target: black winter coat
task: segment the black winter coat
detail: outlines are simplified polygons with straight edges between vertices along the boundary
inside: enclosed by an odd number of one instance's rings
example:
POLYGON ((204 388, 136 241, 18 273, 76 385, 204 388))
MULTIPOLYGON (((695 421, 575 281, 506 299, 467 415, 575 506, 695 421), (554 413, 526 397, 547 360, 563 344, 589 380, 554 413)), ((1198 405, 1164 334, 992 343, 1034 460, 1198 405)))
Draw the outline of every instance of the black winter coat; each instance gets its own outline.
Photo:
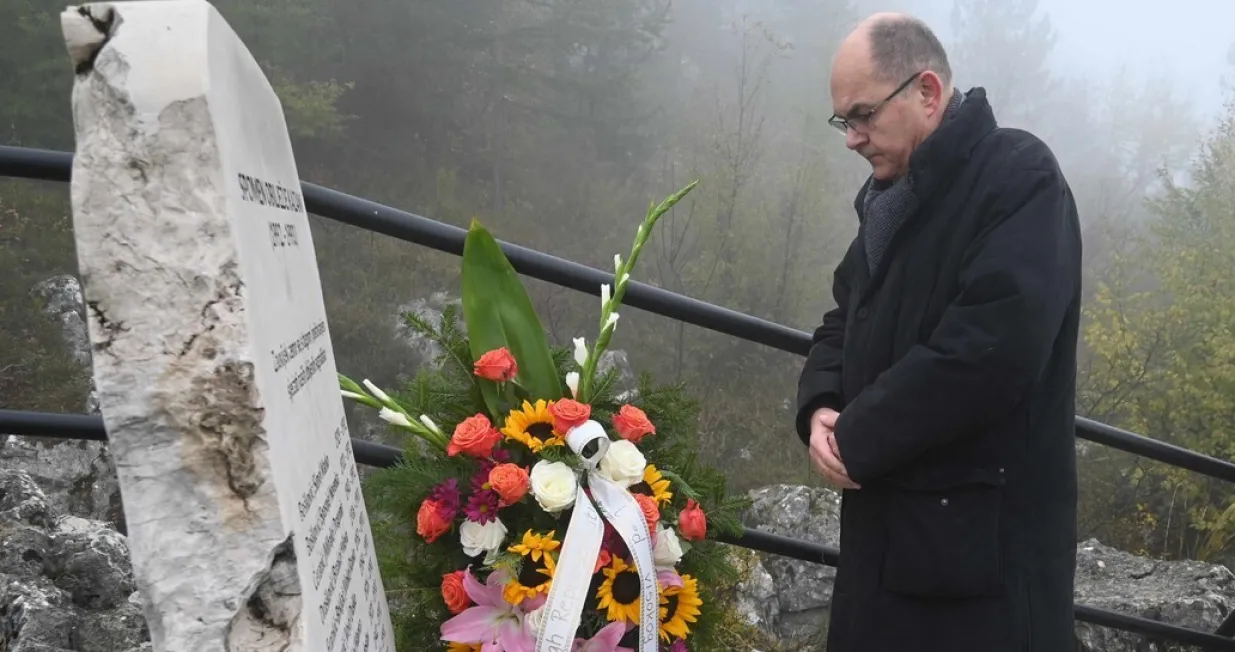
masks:
POLYGON ((869 272, 860 230, 834 275, 833 294, 838 307, 824 315, 800 377, 796 427, 808 443, 810 414, 823 405, 841 411, 836 430, 840 457, 860 489, 843 492, 839 562, 829 627, 828 652, 1060 652, 1074 648, 1072 605, 1076 538, 1076 482, 1074 436, 1075 371, 1080 301, 1082 247, 1075 201, 1053 154, 1043 142, 1025 131, 998 127, 982 88, 971 90, 955 117, 941 125, 912 155, 909 174, 921 208, 901 224, 874 274, 869 272))

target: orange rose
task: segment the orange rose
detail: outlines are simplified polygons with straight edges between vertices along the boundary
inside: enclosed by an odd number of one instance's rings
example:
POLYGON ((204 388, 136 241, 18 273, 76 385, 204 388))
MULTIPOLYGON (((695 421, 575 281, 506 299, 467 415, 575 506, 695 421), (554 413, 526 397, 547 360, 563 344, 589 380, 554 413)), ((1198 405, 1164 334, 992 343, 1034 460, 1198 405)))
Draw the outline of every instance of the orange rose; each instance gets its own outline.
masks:
POLYGON ((623 405, 620 409, 618 414, 613 417, 613 424, 618 433, 622 438, 637 444, 647 435, 656 433, 656 428, 650 421, 643 410, 631 405, 623 405))
POLYGON ((647 525, 649 533, 655 536, 657 523, 659 522, 660 514, 655 499, 650 496, 642 494, 633 494, 641 509, 647 525))
POLYGON ((427 499, 422 502, 417 515, 417 533, 429 543, 433 543, 438 537, 450 530, 451 522, 442 517, 439 504, 435 501, 427 499))
POLYGON ((470 456, 478 458, 488 457, 502 436, 494 427, 486 416, 478 413, 458 424, 455 429, 447 449, 448 455, 455 456, 461 452, 470 456))
POLYGON ((527 493, 529 489, 529 473, 518 465, 510 463, 503 463, 495 466, 489 473, 488 480, 491 487, 501 499, 504 505, 511 505, 520 501, 527 493))
POLYGON ((707 528, 706 515, 694 500, 688 499, 686 506, 679 515, 678 531, 687 541, 698 541, 706 538, 707 528))
POLYGON ((441 586, 441 593, 448 610, 453 614, 459 614, 471 605, 472 601, 467 594, 463 584, 465 571, 460 570, 443 575, 441 586))
POLYGON ((559 433, 566 434, 573 428, 583 424, 590 418, 591 410, 590 406, 571 399, 561 399, 550 406, 549 410, 554 417, 554 430, 559 433))
POLYGON ((505 382, 510 380, 517 374, 517 365, 515 359, 506 347, 501 347, 484 353, 474 364, 474 374, 487 380, 498 382, 505 382))

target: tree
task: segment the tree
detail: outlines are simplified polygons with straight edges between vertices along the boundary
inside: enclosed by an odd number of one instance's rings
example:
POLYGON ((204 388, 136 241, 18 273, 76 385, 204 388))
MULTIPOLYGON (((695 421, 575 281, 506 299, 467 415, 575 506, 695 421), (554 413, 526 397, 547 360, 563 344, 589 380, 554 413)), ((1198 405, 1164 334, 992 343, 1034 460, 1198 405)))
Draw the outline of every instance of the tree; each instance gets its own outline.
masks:
MULTIPOLYGON (((1083 335, 1093 354, 1093 368, 1081 398, 1091 414, 1225 460, 1235 456, 1235 299, 1230 292, 1235 271, 1235 102, 1208 139, 1186 185, 1163 175, 1164 195, 1150 203, 1155 219, 1137 246, 1121 259, 1123 273, 1102 284, 1088 311, 1090 321, 1083 335)), ((1130 468, 1125 481, 1138 489, 1136 505, 1154 526, 1146 547, 1157 553, 1212 560, 1229 555, 1235 542, 1235 503, 1227 487, 1175 468, 1154 466, 1130 468)))
POLYGON ((961 86, 983 86, 1002 123, 1012 126, 1032 126, 1056 84, 1050 72, 1049 61, 1057 36, 1047 15, 1038 15, 1038 0, 955 0, 952 15, 952 26, 956 36, 949 52, 954 74, 961 86))

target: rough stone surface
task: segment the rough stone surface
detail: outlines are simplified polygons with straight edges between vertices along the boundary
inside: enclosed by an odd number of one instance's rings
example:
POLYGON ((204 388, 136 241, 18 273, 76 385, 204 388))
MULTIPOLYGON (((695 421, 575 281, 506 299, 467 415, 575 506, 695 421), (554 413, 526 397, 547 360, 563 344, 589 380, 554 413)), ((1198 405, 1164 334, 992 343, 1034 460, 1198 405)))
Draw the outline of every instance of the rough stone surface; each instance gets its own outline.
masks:
MULTIPOLYGON (((1091 540, 1079 543, 1075 595, 1076 603, 1204 631, 1214 631, 1235 605, 1235 576, 1227 567, 1192 561, 1157 561, 1127 553, 1091 540)), ((819 649, 812 644, 826 625, 835 571, 825 566, 759 553, 759 561, 739 589, 738 602, 746 619, 786 645, 786 649, 819 649)), ((833 547, 839 544, 839 495, 828 489, 789 485, 774 485, 750 491, 753 504, 743 517, 745 526, 833 547)), ((1174 649, 1133 634, 1077 622, 1077 652, 1164 652, 1174 649)))
MULTIPOLYGON (((1091 539, 1078 545, 1076 601, 1081 604, 1204 631, 1213 632, 1235 606, 1235 575, 1224 566, 1194 561, 1157 561, 1115 549, 1091 539)), ((1078 649, 1082 652, 1161 652, 1167 648, 1126 632, 1079 623, 1077 629, 1078 649)))
POLYGON ((27 473, 0 468, 0 649, 12 652, 112 652, 134 650, 150 639, 137 598, 125 538, 106 524, 59 514, 27 473))
MULTIPOLYGON (((357 648, 386 652, 393 644, 381 580, 372 576, 373 547, 350 452, 309 224, 281 105, 257 63, 217 11, 205 0, 125 2, 71 7, 61 15, 66 44, 74 61, 73 111, 77 145, 71 184, 74 224, 96 386, 120 483, 136 582, 156 650, 288 651, 357 648)), ((106 600, 74 584, 66 588, 81 599, 106 600)))
MULTIPOLYGON (((120 530, 124 528, 119 487, 116 479, 114 464, 104 442, 42 438, 11 437, 0 437, 0 467, 26 471, 43 490, 54 509, 61 513, 114 523, 120 530)), ((61 325, 61 332, 67 350, 79 364, 88 369, 91 362, 87 328, 82 318, 85 309, 80 286, 75 276, 61 275, 44 280, 32 287, 29 293, 40 301, 44 312, 50 320, 61 325)), ((84 407, 88 413, 98 413, 97 393, 92 389, 84 407)))

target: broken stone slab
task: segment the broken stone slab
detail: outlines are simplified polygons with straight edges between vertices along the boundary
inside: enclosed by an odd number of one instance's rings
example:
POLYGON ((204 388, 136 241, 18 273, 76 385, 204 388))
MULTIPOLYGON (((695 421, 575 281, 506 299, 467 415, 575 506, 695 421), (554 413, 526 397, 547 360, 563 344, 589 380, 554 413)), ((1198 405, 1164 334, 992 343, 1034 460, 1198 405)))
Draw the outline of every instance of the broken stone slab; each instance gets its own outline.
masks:
POLYGON ((217 11, 205 0, 153 0, 72 6, 62 14, 62 29, 74 69, 73 112, 77 145, 71 184, 73 220, 96 386, 120 485, 135 580, 156 650, 290 651, 350 649, 393 650, 393 632, 350 445, 309 226, 281 104, 254 59, 217 11))

